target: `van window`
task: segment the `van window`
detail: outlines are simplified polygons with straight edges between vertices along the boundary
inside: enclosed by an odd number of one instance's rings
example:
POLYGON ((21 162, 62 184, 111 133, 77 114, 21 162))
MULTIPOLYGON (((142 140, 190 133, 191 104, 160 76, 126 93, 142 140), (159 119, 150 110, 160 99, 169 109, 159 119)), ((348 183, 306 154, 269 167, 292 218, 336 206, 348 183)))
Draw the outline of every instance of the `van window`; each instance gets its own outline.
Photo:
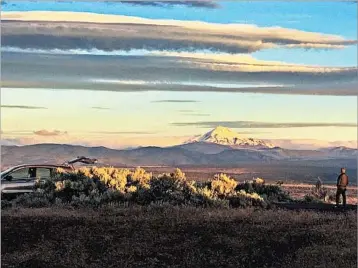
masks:
POLYGON ((29 172, 29 168, 21 168, 19 169, 18 169, 8 174, 8 175, 12 177, 12 181, 19 180, 29 179, 30 175, 29 172))
POLYGON ((37 168, 36 171, 36 178, 43 179, 50 178, 51 176, 51 169, 49 168, 37 168))

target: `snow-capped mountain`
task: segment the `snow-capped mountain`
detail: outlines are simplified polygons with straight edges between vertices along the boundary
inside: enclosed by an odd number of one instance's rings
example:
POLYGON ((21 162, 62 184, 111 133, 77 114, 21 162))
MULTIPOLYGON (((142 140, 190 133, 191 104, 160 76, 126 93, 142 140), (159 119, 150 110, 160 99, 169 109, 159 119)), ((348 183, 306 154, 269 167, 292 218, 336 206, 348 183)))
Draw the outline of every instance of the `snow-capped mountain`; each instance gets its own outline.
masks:
POLYGON ((246 137, 242 136, 236 132, 226 127, 218 126, 212 130, 201 136, 196 136, 186 142, 186 143, 201 142, 213 143, 223 145, 234 147, 251 148, 251 147, 256 148, 272 148, 276 147, 272 144, 263 140, 246 137))

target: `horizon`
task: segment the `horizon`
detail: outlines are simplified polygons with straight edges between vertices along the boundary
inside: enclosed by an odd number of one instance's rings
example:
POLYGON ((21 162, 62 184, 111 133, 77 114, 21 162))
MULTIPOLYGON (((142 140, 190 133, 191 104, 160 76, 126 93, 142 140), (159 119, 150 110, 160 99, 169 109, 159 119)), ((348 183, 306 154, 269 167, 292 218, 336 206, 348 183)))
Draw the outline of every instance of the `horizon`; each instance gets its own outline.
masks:
POLYGON ((122 3, 118 1, 94 2, 19 1, 12 0, 2 3, 2 36, 1 145, 21 145, 45 143, 102 146, 114 149, 141 146, 170 146, 180 144, 194 136, 204 134, 218 126, 228 127, 243 136, 269 141, 280 147, 297 148, 345 147, 357 148, 357 84, 357 7, 347 2, 279 2, 213 1, 192 3, 148 5, 141 3, 122 3))
MULTIPOLYGON (((219 128, 223 128, 229 131, 233 131, 229 128, 218 126, 203 135, 197 135, 185 138, 181 137, 178 143, 174 144, 166 145, 154 145, 152 144, 142 145, 116 146, 112 147, 99 144, 98 145, 88 144, 82 142, 74 143, 67 143, 45 142, 35 143, 17 144, 13 142, 9 141, 5 142, 0 146, 18 146, 43 145, 52 145, 77 146, 89 148, 96 148, 101 147, 116 150, 128 150, 132 149, 153 147, 162 148, 178 146, 185 144, 198 143, 213 143, 212 141, 208 141, 202 140, 204 138, 210 133, 214 131, 219 128)), ((341 147, 349 149, 357 149, 354 140, 352 143, 346 142, 348 143, 342 145, 341 142, 331 142, 323 143, 316 140, 270 140, 264 139, 259 141, 264 141, 268 145, 270 144, 274 146, 273 149, 277 148, 299 150, 314 150, 328 148, 332 148, 332 149, 341 147)), ((234 131, 240 138, 248 138, 239 133, 234 131)))

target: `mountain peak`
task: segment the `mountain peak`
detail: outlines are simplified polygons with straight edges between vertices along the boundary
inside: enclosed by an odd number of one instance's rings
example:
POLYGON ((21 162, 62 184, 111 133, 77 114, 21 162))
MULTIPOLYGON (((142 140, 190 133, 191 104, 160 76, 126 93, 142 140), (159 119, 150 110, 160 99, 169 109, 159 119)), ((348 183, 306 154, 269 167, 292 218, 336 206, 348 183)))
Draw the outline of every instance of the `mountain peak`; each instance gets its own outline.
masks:
POLYGON ((231 140, 233 141, 237 139, 241 138, 239 134, 230 129, 226 127, 221 126, 217 126, 212 130, 201 136, 200 141, 211 141, 217 143, 228 142, 229 144, 231 140))
POLYGON ((221 126, 219 126, 215 127, 213 130, 209 131, 213 134, 220 135, 227 135, 225 136, 236 135, 237 137, 238 133, 236 133, 232 130, 229 128, 221 126))
POLYGON ((238 147, 252 147, 271 148, 275 146, 262 140, 251 138, 247 138, 243 137, 238 133, 229 128, 221 126, 217 126, 212 130, 201 136, 197 136, 188 142, 205 142, 231 146, 238 147))

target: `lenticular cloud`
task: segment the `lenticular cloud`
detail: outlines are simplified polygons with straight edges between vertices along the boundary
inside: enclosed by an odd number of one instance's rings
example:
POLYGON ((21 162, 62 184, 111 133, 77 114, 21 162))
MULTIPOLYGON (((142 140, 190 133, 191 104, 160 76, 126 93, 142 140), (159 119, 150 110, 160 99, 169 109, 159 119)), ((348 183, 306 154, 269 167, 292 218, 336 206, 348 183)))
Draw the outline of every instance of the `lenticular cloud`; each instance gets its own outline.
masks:
POLYGON ((148 19, 136 17, 87 13, 63 12, 45 12, 34 11, 30 12, 2 12, 2 46, 38 49, 58 49, 62 50, 79 49, 94 49, 106 51, 122 50, 126 51, 143 49, 148 50, 186 51, 209 50, 228 53, 249 53, 265 49, 282 47, 287 48, 338 49, 351 45, 357 44, 357 40, 348 40, 340 36, 278 27, 260 27, 256 25, 242 24, 225 24, 191 21, 148 19))

